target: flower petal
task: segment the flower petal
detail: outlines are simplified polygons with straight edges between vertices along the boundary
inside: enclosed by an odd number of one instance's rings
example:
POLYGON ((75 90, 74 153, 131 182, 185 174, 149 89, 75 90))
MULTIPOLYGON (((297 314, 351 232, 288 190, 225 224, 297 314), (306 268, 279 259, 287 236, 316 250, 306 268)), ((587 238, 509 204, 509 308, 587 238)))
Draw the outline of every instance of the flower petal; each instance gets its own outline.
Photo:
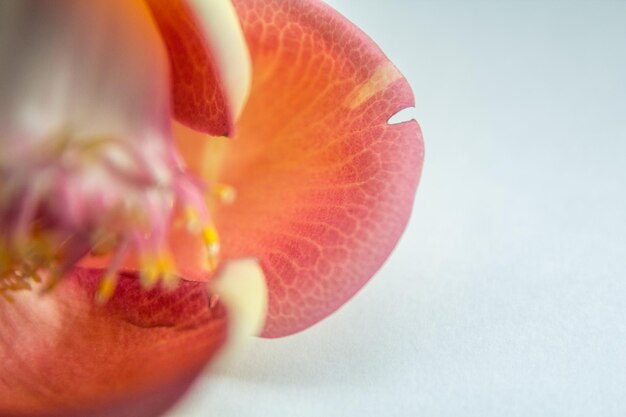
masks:
POLYGON ((228 322, 225 310, 221 303, 211 303, 204 283, 185 282, 172 293, 156 289, 145 293, 134 276, 121 277, 118 289, 112 299, 103 307, 96 306, 93 301, 100 273, 94 270, 77 269, 72 275, 63 280, 53 292, 44 296, 31 292, 18 292, 14 303, 0 302, 0 415, 47 415, 147 416, 158 415, 183 393, 196 374, 224 343, 228 333, 228 322))
POLYGON ((0 2, 0 124, 2 135, 3 157, 8 158, 7 145, 20 149, 29 145, 38 145, 63 132, 69 132, 80 141, 91 137, 142 138, 169 126, 170 116, 166 51, 151 20, 150 12, 144 4, 137 2, 94 0, 87 2, 60 0, 53 2, 42 2, 34 0, 7 0, 0 2))
POLYGON ((172 70, 174 110, 177 120, 195 129, 209 134, 228 136, 232 134, 234 122, 241 112, 249 91, 251 71, 249 55, 236 13, 230 0, 173 0, 169 1, 147 0, 169 51, 172 70))
POLYGON ((235 204, 217 209, 216 220, 222 239, 223 257, 255 256, 260 259, 268 281, 270 303, 264 336, 277 337, 300 331, 330 314, 356 293, 381 266, 398 240, 408 220, 421 171, 424 151, 420 129, 415 121, 390 125, 386 122, 397 112, 414 104, 412 92, 407 82, 369 38, 322 2, 310 0, 238 0, 234 2, 240 15, 253 60, 253 84, 249 101, 237 126, 237 141, 206 144, 204 154, 196 145, 191 153, 189 143, 200 143, 193 133, 178 127, 175 133, 189 166, 211 181, 216 166, 210 162, 217 152, 224 153, 219 181, 234 186, 238 196, 235 204))

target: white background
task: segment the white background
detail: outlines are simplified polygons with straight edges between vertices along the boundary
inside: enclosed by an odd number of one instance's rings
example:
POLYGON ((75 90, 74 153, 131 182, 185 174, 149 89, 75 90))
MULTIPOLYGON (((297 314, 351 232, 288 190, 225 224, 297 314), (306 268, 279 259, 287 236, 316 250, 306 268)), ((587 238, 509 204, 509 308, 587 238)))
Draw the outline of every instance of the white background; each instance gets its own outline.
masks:
POLYGON ((626 1, 496 1, 334 0, 329 2, 373 37, 408 78, 415 91, 418 107, 409 115, 421 121, 426 143, 426 164, 410 227, 388 263, 363 291, 335 315, 301 334, 280 340, 255 340, 246 356, 226 370, 207 375, 172 416, 204 416, 481 416, 625 416, 626 408, 626 1))

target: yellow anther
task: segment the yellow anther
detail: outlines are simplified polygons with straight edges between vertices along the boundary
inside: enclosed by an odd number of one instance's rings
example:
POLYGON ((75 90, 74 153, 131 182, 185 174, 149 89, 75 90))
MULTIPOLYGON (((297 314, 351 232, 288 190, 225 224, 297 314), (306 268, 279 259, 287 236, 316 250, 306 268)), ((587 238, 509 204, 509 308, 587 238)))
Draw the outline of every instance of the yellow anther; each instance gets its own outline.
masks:
POLYGON ((163 252, 156 256, 151 256, 143 259, 141 263, 140 280, 143 287, 147 289, 154 287, 158 280, 161 279, 166 289, 171 289, 175 288, 178 282, 178 276, 175 270, 174 263, 171 256, 168 252, 163 252))
POLYGON ((215 227, 213 226, 208 226, 203 229, 202 233, 202 237, 210 256, 218 256, 220 249, 220 245, 219 236, 215 227))
MULTIPOLYGON (((2 297, 7 300, 11 298, 10 293, 25 290, 32 290, 32 283, 40 283, 42 280, 37 271, 45 266, 50 270, 55 271, 58 266, 52 256, 51 246, 47 244, 47 237, 42 233, 33 233, 20 236, 10 241, 0 238, 0 290, 2 297)), ((52 279, 51 283, 55 283, 52 279)))
POLYGON ((141 261, 140 274, 140 279, 141 285, 145 288, 150 288, 154 286, 159 278, 159 274, 157 262, 154 257, 150 256, 142 259, 141 261))
POLYGON ((213 188, 214 195, 216 196, 221 203, 226 204, 231 204, 235 201, 236 197, 236 190, 234 187, 224 184, 216 184, 213 188))
POLYGON ((162 254, 158 256, 157 261, 158 268, 160 273, 162 273, 169 272, 174 270, 174 264, 172 259, 169 253, 162 253, 162 254))
POLYGON ((117 273, 113 272, 107 272, 100 280, 98 288, 95 299, 96 303, 103 305, 111 298, 116 288, 118 279, 117 273))
POLYGON ((162 279, 163 285, 166 290, 174 290, 177 286, 179 282, 179 277, 172 268, 171 270, 164 271, 162 275, 162 279))
POLYGON ((187 206, 184 210, 184 214, 187 230, 195 234, 200 234, 208 254, 208 267, 211 271, 216 269, 217 267, 220 250, 220 240, 217 230, 213 225, 205 223, 201 218, 197 210, 192 206, 187 206))
POLYGON ((220 245, 219 236, 215 227, 213 226, 206 226, 202 231, 202 236, 203 240, 208 252, 208 261, 210 270, 215 270, 217 267, 220 250, 220 245))
POLYGON ((216 244, 219 245, 219 236, 217 232, 217 229, 213 226, 206 226, 202 231, 202 237, 205 244, 209 247, 216 244))

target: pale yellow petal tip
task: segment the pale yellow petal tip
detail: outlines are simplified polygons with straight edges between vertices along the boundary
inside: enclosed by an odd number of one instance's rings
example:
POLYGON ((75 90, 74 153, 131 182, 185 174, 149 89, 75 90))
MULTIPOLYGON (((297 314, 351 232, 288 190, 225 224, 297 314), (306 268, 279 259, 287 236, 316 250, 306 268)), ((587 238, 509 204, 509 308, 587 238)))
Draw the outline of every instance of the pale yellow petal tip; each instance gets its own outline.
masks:
POLYGON ((239 117, 247 100, 250 90, 252 74, 252 67, 250 55, 244 35, 235 7, 230 0, 188 0, 188 3, 202 27, 206 41, 211 49, 225 91, 226 99, 229 104, 235 120, 239 117))
POLYGON ((223 302, 228 311, 230 322, 230 339, 232 344, 237 345, 250 337, 260 334, 264 326, 268 308, 268 294, 265 276, 261 267, 256 259, 239 259, 225 262, 211 287, 212 293, 219 295, 219 300, 223 302))

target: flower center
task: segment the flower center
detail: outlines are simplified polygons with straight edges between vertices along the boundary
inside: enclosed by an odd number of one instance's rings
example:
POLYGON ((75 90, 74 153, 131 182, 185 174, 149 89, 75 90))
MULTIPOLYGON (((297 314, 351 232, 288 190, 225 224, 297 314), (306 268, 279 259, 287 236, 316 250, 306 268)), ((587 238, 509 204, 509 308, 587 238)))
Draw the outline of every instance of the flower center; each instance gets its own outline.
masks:
MULTIPOLYGON (((0 230, 4 231, 0 239, 0 295, 10 300, 10 292, 31 288, 31 284, 46 278, 45 288, 50 289, 86 255, 110 257, 102 276, 96 297, 97 302, 104 303, 112 296, 116 287, 118 272, 129 256, 137 257, 139 278, 145 288, 153 288, 160 280, 165 288, 174 288, 180 279, 168 241, 170 226, 182 220, 187 231, 203 241, 211 270, 215 269, 219 260, 220 241, 205 201, 205 189, 179 166, 175 151, 164 143, 153 141, 151 148, 139 147, 141 142, 112 137, 81 137, 68 132, 62 132, 36 146, 10 150, 0 156, 0 230)), ((213 186, 213 197, 226 202, 234 197, 234 189, 221 185, 213 186)))

